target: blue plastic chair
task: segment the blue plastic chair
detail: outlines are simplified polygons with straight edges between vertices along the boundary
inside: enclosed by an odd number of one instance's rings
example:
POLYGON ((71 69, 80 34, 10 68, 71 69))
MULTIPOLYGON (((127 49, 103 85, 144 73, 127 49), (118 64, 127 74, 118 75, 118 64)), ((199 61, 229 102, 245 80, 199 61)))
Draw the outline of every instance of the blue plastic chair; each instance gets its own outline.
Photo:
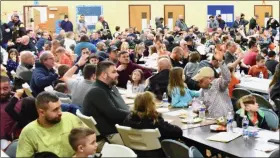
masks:
POLYGON ((279 123, 279 118, 277 114, 270 109, 263 108, 259 108, 264 112, 265 118, 269 128, 274 129, 278 129, 279 123))
POLYGON ((162 148, 165 154, 168 158, 187 158, 189 154, 189 147, 184 144, 174 140, 168 139, 164 140, 161 143, 162 148))
POLYGON ((5 152, 10 158, 16 158, 16 152, 18 143, 18 139, 16 140, 15 140, 12 142, 11 143, 7 148, 5 152))
POLYGON ((204 158, 200 151, 194 146, 192 146, 191 148, 190 146, 189 153, 189 157, 192 158, 204 158))

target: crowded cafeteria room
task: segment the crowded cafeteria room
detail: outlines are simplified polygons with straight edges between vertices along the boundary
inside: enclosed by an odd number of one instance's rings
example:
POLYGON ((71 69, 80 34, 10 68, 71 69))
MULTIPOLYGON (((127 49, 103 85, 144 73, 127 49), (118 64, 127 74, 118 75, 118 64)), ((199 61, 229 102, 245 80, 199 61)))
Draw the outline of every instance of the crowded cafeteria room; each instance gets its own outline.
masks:
POLYGON ((148 1, 129 0, 105 1, 57 1, 29 0, 15 1, 1 0, 0 63, 0 85, 1 157, 31 157, 35 158, 82 157, 103 158, 108 157, 161 158, 210 158, 279 157, 280 70, 279 11, 279 0, 212 0, 206 1, 194 0, 170 1, 166 0, 148 1))

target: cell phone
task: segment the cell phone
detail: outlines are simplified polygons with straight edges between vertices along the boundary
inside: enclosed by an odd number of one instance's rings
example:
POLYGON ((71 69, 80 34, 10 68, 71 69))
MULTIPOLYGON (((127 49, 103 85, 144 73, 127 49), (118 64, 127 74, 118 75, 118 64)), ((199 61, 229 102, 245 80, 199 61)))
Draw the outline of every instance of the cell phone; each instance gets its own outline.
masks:
POLYGON ((269 139, 268 142, 275 143, 276 144, 280 144, 280 141, 275 139, 269 139))

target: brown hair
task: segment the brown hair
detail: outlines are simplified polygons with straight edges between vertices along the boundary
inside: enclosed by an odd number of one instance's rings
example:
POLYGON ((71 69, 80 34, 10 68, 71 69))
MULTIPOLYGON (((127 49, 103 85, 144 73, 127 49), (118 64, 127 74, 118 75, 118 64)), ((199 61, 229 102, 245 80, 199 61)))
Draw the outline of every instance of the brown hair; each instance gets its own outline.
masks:
POLYGON ((74 151, 77 151, 78 146, 80 145, 84 145, 86 137, 90 135, 91 135, 95 134, 94 130, 93 130, 89 128, 83 127, 79 127, 81 128, 73 128, 70 133, 68 137, 69 143, 74 151))
POLYGON ((273 76, 272 80, 269 85, 269 88, 271 88, 276 82, 280 80, 280 65, 279 63, 276 67, 275 72, 273 76))
MULTIPOLYGON (((132 72, 131 77, 132 78, 133 73, 135 72, 139 72, 141 76, 139 84, 142 83, 143 83, 144 79, 145 80, 143 71, 140 69, 136 69, 132 72)), ((131 82, 133 83, 133 81, 131 78, 131 82)))
POLYGON ((18 49, 13 49, 15 48, 11 49, 10 49, 8 53, 8 59, 11 59, 10 55, 12 54, 10 53, 15 53, 16 55, 16 61, 18 64, 19 60, 19 54, 17 50, 18 49))
POLYGON ((192 52, 191 54, 190 52, 189 60, 190 62, 195 63, 200 61, 200 54, 197 52, 192 52))
POLYGON ((241 97, 237 102, 237 107, 240 108, 241 108, 241 103, 242 101, 245 106, 248 104, 255 104, 256 102, 256 98, 254 96, 250 95, 248 95, 241 97))
POLYGON ((142 93, 141 93, 137 95, 134 101, 134 108, 132 112, 132 113, 137 115, 141 118, 146 117, 153 119, 154 124, 155 123, 158 122, 158 118, 160 115, 156 110, 156 108, 155 97, 153 93, 147 91, 142 93))
POLYGON ((183 75, 183 69, 181 67, 177 67, 173 68, 170 72, 169 77, 168 92, 170 96, 172 91, 175 87, 179 87, 180 91, 180 95, 182 96, 185 95, 185 88, 184 90, 185 86, 184 81, 182 77, 183 75))
POLYGON ((157 53, 157 47, 154 45, 150 46, 149 49, 150 55, 154 54, 152 53, 157 53))
POLYGON ((63 75, 71 68, 67 65, 63 64, 59 66, 58 69, 58 75, 61 77, 65 76, 63 75))
POLYGON ((259 61, 266 59, 261 55, 260 54, 256 56, 256 62, 261 62, 259 61))

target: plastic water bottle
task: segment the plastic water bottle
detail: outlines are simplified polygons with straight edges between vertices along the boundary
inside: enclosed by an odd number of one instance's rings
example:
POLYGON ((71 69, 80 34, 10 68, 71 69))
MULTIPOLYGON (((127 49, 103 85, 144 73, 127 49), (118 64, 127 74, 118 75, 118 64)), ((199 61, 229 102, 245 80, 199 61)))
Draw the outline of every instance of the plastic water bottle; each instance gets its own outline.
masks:
POLYGON ((205 116, 206 108, 203 102, 204 101, 199 102, 201 103, 201 106, 199 110, 199 118, 204 119, 205 119, 205 116))
POLYGON ((168 107, 169 103, 168 102, 168 97, 166 92, 165 91, 162 97, 162 106, 164 107, 168 107))
POLYGON ((261 79, 263 79, 263 75, 264 76, 262 72, 260 72, 259 77, 261 79))
POLYGON ((233 120, 233 116, 231 112, 229 112, 227 116, 227 124, 226 129, 227 127, 227 132, 233 132, 233 128, 232 124, 233 120))
POLYGON ((241 75, 241 77, 244 77, 245 75, 244 70, 242 70, 241 75))
POLYGON ((248 139, 249 135, 248 134, 248 130, 247 129, 249 125, 249 119, 248 121, 247 116, 244 116, 242 122, 243 136, 244 139, 248 139))
POLYGON ((127 83, 127 93, 130 94, 132 93, 132 84, 130 80, 128 80, 127 83))
POLYGON ((193 108, 194 107, 190 106, 189 105, 187 114, 188 122, 192 124, 193 122, 193 108))

